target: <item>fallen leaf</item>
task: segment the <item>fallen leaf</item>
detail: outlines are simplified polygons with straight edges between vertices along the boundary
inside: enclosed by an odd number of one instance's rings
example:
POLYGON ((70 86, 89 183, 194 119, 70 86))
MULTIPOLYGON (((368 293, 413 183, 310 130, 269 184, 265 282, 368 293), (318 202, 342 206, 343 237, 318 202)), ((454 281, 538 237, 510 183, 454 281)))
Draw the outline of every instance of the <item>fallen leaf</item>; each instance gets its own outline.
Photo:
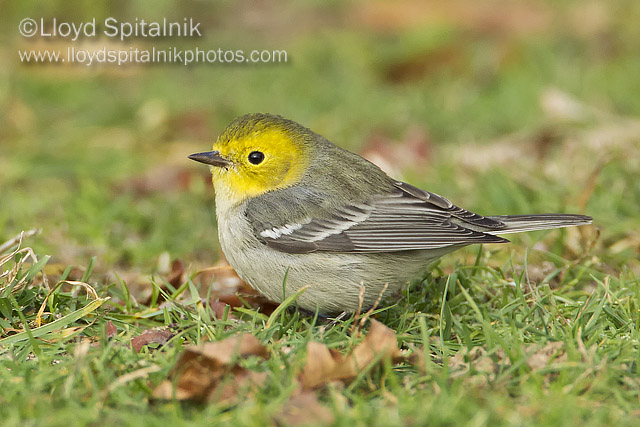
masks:
POLYGON ((225 302, 219 301, 211 301, 210 306, 213 312, 216 319, 223 319, 225 311, 228 306, 230 307, 227 317, 227 319, 237 319, 231 312, 231 308, 234 307, 225 302))
POLYGON ((186 361, 196 357, 201 356, 219 366, 227 365, 238 358, 253 355, 264 357, 268 355, 267 349, 262 344, 255 336, 245 333, 246 334, 236 335, 220 341, 206 343, 200 346, 188 346, 182 356, 186 361))
POLYGON ((216 299, 220 296, 233 294, 249 286, 237 274, 233 268, 229 264, 225 258, 223 253, 220 252, 220 259, 216 264, 211 267, 197 271, 193 277, 194 283, 199 284, 207 293, 211 292, 212 298, 216 299))
POLYGON ((258 388, 263 384, 267 377, 266 372, 257 372, 239 368, 234 368, 231 375, 224 378, 216 387, 211 390, 206 398, 207 401, 214 401, 218 403, 228 404, 234 404, 238 402, 240 398, 245 399, 249 398, 251 394, 254 394, 258 388))
POLYGON ((184 282, 185 276, 184 263, 180 260, 177 259, 172 262, 171 268, 171 272, 167 275, 166 279, 169 284, 176 288, 180 287, 184 282))
POLYGON ((172 399, 181 400, 205 401, 208 394, 215 385, 218 378, 213 376, 208 367, 194 362, 186 363, 179 361, 174 369, 182 368, 179 373, 178 381, 174 390, 173 381, 169 379, 162 382, 154 389, 153 398, 168 400, 172 399))
POLYGON ((345 357, 334 351, 329 350, 324 344, 309 342, 307 346, 307 360, 300 376, 300 380, 304 389, 312 389, 335 380, 349 380, 355 377, 373 362, 388 359, 396 361, 402 358, 397 342, 395 332, 381 323, 372 319, 370 331, 362 342, 358 344, 351 354, 345 357))
MULTIPOLYGON (((181 375, 179 384, 175 389, 175 400, 189 400, 197 402, 214 402, 229 404, 237 403, 239 397, 246 398, 265 382, 266 376, 265 372, 256 372, 237 367, 231 370, 228 375, 214 375, 204 366, 185 366, 185 372, 181 375)), ((157 399, 169 400, 173 398, 174 391, 172 381, 166 379, 154 390, 153 397, 157 399)))
POLYGON ((401 353, 398 347, 397 339, 394 331, 376 320, 372 319, 370 330, 363 342, 358 345, 350 357, 354 365, 356 372, 365 367, 377 357, 385 358, 389 358, 397 362, 401 357, 401 353))
POLYGON ((278 304, 268 299, 260 294, 239 277, 235 271, 228 263, 221 253, 221 260, 212 267, 201 270, 197 272, 194 278, 194 283, 199 284, 203 292, 211 295, 210 300, 210 304, 217 317, 221 319, 225 304, 232 308, 239 307, 244 307, 246 302, 251 307, 255 309, 260 309, 261 313, 269 315, 277 308, 278 304), (218 304, 220 301, 223 305, 218 304))
POLYGON ((334 416, 331 410, 324 405, 320 403, 315 393, 307 391, 293 396, 290 400, 286 402, 280 412, 275 415, 275 420, 278 424, 290 426, 319 425, 330 425, 334 423, 334 416))
POLYGON ((107 338, 111 338, 117 334, 117 328, 113 323, 113 322, 109 320, 106 325, 106 336, 107 338))
POLYGON ((331 375, 336 371, 338 363, 340 363, 342 358, 339 354, 332 354, 325 344, 311 341, 307 343, 306 362, 303 368, 300 378, 302 385, 304 389, 311 389, 332 380, 328 375, 331 375))
POLYGON ((266 375, 249 371, 241 367, 237 363, 239 359, 253 355, 263 357, 267 356, 267 350, 256 337, 250 334, 241 334, 219 341, 196 346, 187 347, 172 370, 172 376, 176 377, 174 391, 173 380, 165 380, 154 390, 153 397, 160 399, 171 399, 175 396, 176 400, 212 401, 233 401, 243 391, 242 396, 246 388, 256 387, 264 381, 266 375))
POLYGON ((165 344, 169 339, 173 337, 174 333, 167 329, 151 329, 145 331, 141 334, 135 337, 131 340, 131 344, 133 348, 136 353, 140 351, 144 346, 152 343, 165 344))

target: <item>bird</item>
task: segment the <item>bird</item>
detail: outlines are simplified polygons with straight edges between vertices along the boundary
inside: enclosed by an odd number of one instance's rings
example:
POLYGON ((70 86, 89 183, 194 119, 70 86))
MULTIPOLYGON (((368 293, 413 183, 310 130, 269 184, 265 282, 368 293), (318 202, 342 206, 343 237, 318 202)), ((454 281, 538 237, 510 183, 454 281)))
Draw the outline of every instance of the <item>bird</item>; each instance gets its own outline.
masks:
POLYGON ((370 308, 378 303, 382 294, 391 301, 398 297, 406 284, 424 275, 433 261, 457 249, 474 244, 505 243, 510 241, 498 235, 590 224, 593 218, 584 215, 556 213, 547 214, 483 216, 457 206, 444 197, 393 178, 363 157, 339 147, 320 135, 294 121, 273 114, 253 113, 236 118, 220 133, 211 150, 190 155, 189 159, 211 166, 219 240, 224 256, 240 277, 260 293, 279 304, 296 293, 295 304, 302 310, 327 316, 370 308))

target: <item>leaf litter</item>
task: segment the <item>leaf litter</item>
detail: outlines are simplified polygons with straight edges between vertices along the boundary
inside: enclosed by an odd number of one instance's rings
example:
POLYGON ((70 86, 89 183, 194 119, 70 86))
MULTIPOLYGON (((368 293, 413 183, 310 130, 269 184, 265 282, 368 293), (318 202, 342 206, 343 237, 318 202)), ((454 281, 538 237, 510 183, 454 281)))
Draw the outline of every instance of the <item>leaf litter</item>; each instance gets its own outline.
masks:
POLYGON ((335 350, 329 349, 324 343, 312 342, 307 343, 307 358, 306 363, 300 375, 300 381, 303 389, 313 389, 334 381, 347 381, 351 380, 374 363, 389 359, 393 361, 402 361, 403 355, 398 347, 397 339, 394 331, 372 318, 370 331, 361 343, 357 345, 351 354, 344 356, 335 350))
MULTIPOLYGON (((477 385, 479 381, 486 381, 485 385, 496 380, 499 374, 512 366, 512 362, 508 354, 502 349, 490 352, 483 347, 473 347, 472 349, 458 352, 448 360, 448 364, 453 378, 465 377, 465 381, 471 382, 477 385), (477 375, 469 375, 473 373, 477 375)), ((554 370, 549 368, 559 367, 568 361, 563 342, 548 342, 544 345, 536 344, 526 345, 523 349, 525 356, 525 364, 531 372, 549 370, 548 375, 552 375, 554 370)))
MULTIPOLYGON (((245 333, 197 346, 193 345, 186 348, 169 374, 169 378, 161 382, 153 392, 153 398, 166 400, 175 399, 206 403, 212 402, 233 404, 257 392, 267 378, 267 373, 246 369, 241 362, 248 357, 257 357, 264 360, 270 359, 276 352, 266 347, 252 334, 245 333)), ((345 355, 335 349, 330 349, 323 343, 311 341, 306 345, 306 359, 297 376, 297 387, 273 418, 277 423, 287 425, 302 425, 310 423, 333 423, 333 415, 330 409, 321 403, 316 392, 322 387, 335 382, 348 383, 375 366, 388 361, 397 362, 408 360, 399 348, 395 331, 372 318, 370 329, 361 342, 345 355)))
POLYGON ((251 384, 260 384, 264 380, 265 374, 250 371, 240 366, 239 360, 251 356, 267 357, 268 351, 255 336, 247 333, 233 336, 223 340, 197 346, 193 345, 186 348, 169 375, 173 378, 164 381, 153 391, 153 397, 157 399, 169 399, 201 401, 229 401, 237 398, 237 393, 245 386, 251 384))
MULTIPOLYGON (((259 309, 262 314, 271 315, 278 306, 278 304, 261 295, 237 275, 235 271, 228 263, 223 254, 220 254, 220 261, 212 267, 200 270, 193 277, 194 283, 199 284, 202 289, 206 289, 210 296, 209 303, 217 319, 222 319, 227 306, 230 312, 233 308, 246 307, 254 309, 259 309)), ((231 313, 228 318, 236 318, 231 313)))
POLYGON ((131 339, 131 345, 133 349, 136 353, 139 353, 143 347, 152 344, 159 344, 163 345, 167 343, 174 335, 172 331, 167 328, 160 329, 152 329, 146 330, 139 335, 131 339))

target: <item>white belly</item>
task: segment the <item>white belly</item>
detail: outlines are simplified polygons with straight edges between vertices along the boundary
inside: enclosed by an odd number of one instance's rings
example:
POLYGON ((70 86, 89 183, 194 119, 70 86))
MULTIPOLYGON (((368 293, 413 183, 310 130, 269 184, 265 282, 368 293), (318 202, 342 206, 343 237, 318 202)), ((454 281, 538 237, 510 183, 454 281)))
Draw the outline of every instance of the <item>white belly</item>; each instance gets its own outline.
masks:
POLYGON ((335 313, 358 310, 361 284, 365 287, 365 297, 363 303, 363 309, 369 307, 376 301, 386 282, 389 284, 384 296, 394 296, 410 280, 417 278, 425 271, 430 261, 444 254, 430 254, 420 251, 374 254, 368 254, 317 252, 306 254, 288 254, 268 247, 256 238, 242 210, 238 208, 231 209, 217 212, 219 237, 221 245, 227 259, 239 276, 262 294, 276 302, 280 302, 303 287, 308 287, 297 300, 297 305, 312 312, 318 309, 320 313, 335 313))

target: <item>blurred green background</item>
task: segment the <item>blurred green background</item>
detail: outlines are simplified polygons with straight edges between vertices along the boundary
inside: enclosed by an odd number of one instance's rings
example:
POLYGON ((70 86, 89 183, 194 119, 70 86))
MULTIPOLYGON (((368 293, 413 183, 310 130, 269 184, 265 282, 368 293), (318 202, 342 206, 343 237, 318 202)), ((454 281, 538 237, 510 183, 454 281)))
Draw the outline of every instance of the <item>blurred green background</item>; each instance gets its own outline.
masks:
MULTIPOLYGON (((368 156, 398 177, 448 197, 456 203, 488 215, 562 211, 591 214, 602 233, 593 250, 605 271, 640 270, 637 256, 640 245, 640 26, 640 4, 636 1, 503 1, 475 2, 471 0, 439 1, 215 1, 107 1, 2 1, 0 71, 0 242, 24 230, 42 228, 42 234, 31 244, 37 252, 53 254, 53 263, 85 265, 90 257, 98 256, 98 270, 153 272, 163 252, 197 266, 211 265, 218 257, 213 198, 206 169, 185 159, 189 153, 206 150, 229 121, 248 112, 271 112, 296 120, 344 147, 368 156), (20 63, 17 50, 107 46, 124 49, 129 46, 216 49, 286 49, 288 62, 271 64, 129 65, 49 65, 20 63), (19 36, 17 23, 25 17, 81 23, 95 17, 99 23, 111 15, 121 21, 196 18, 203 31, 203 38, 135 39, 122 42, 100 38, 70 40, 19 36)), ((539 233, 516 238, 550 251, 579 253, 594 237, 574 230, 557 249, 539 233)))
MULTIPOLYGON (((482 214, 569 212, 594 216, 594 226, 508 236, 514 244, 467 248, 449 255, 423 281, 409 288, 398 303, 375 315, 395 332, 399 344, 415 361, 374 367, 347 385, 331 385, 310 396, 341 425, 488 425, 636 425, 639 412, 638 361, 640 285, 640 3, 636 0, 544 0, 250 1, 16 1, 0 0, 0 245, 24 230, 43 229, 22 245, 32 247, 40 262, 31 263, 25 255, 5 256, 0 273, 0 417, 5 425, 66 425, 240 425, 289 424, 277 416, 300 395, 297 379, 311 339, 347 353, 359 340, 353 317, 329 324, 285 309, 267 320, 263 306, 231 308, 212 294, 211 274, 196 277, 196 270, 213 265, 219 258, 213 193, 207 168, 186 159, 192 153, 207 150, 231 119, 249 112, 271 112, 296 120, 341 146, 366 156, 397 178, 445 196, 457 204, 482 214), (167 378, 184 347, 249 332, 269 347, 269 361, 246 360, 248 368, 267 374, 266 383, 240 397, 236 405, 193 405, 154 401, 153 388, 167 378), (251 64, 81 65, 20 63, 19 53, 68 49, 126 49, 285 50, 287 63, 251 64), (19 35, 18 24, 26 17, 62 22, 160 20, 179 21, 191 17, 202 24, 203 37, 117 40, 83 37, 79 40, 19 35), (133 351, 133 340, 158 330, 174 338, 133 351), (52 287, 62 278, 84 281, 87 285, 57 288, 49 298, 48 276, 52 287), (101 309, 83 292, 92 286, 104 300, 101 309), (174 291, 158 300, 162 287, 174 291)), ((298 411, 306 421, 321 422, 316 412, 303 408, 298 411)), ((220 289, 230 277, 214 271, 220 289)))

